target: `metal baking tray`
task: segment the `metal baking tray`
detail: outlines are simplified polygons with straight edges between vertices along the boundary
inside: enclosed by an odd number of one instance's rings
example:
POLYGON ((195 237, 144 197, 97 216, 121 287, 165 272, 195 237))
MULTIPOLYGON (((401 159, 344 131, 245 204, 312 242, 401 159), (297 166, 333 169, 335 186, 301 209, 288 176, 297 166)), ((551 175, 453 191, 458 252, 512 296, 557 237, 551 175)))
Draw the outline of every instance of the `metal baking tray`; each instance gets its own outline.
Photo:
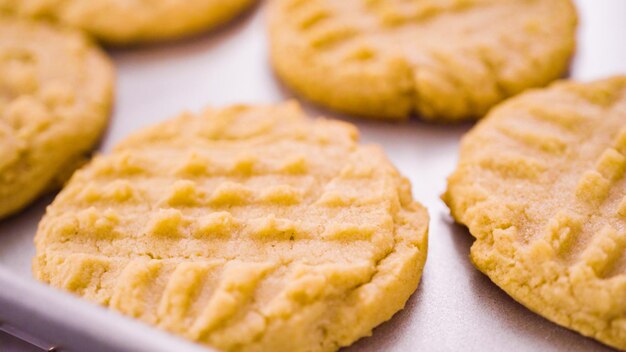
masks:
MULTIPOLYGON (((472 124, 450 125, 423 123, 416 118, 406 123, 389 123, 351 119, 305 104, 308 112, 345 119, 358 125, 364 142, 381 144, 397 167, 412 181, 414 197, 428 207, 431 218, 428 260, 421 284, 401 312, 375 330, 372 337, 363 339, 344 351, 500 351, 504 350, 519 351, 609 351, 604 346, 541 318, 513 300, 470 264, 468 255, 472 240, 467 230, 454 224, 439 196, 444 191, 447 176, 455 166, 460 138, 472 124)), ((198 111, 208 105, 221 106, 234 103, 270 103, 296 98, 274 78, 268 60, 265 27, 265 4, 261 3, 235 22, 217 31, 180 41, 135 48, 109 50, 117 67, 116 106, 100 149, 105 152, 130 132, 176 115, 183 110, 198 111)), ((42 351, 55 347, 59 351, 207 351, 198 346, 36 282, 31 276, 31 261, 34 254, 33 238, 37 225, 52 197, 48 196, 10 219, 0 222, 0 351, 42 351)), ((626 72, 626 0, 579 0, 578 5, 580 17, 579 47, 569 75, 574 79, 588 80, 626 72)))

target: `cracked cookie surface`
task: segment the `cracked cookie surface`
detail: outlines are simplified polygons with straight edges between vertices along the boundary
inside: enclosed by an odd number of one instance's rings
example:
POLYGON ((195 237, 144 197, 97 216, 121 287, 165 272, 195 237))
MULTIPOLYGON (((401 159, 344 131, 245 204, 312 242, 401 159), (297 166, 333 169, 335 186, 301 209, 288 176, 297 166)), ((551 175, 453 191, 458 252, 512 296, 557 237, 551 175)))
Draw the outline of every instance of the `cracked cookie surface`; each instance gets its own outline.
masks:
POLYGON ((75 175, 47 211, 36 236, 35 276, 40 280, 192 340, 227 351, 333 351, 371 333, 372 329, 401 309, 418 284, 427 253, 428 216, 426 210, 412 199, 410 184, 395 169, 378 146, 358 144, 357 129, 346 123, 323 119, 307 119, 296 103, 273 106, 238 106, 216 110, 209 109, 198 115, 186 114, 134 134, 116 147, 112 154, 98 157, 75 175))
POLYGON ((106 124, 112 98, 113 70, 109 60, 102 52, 83 36, 75 31, 19 19, 0 17, 0 219, 21 209, 46 190, 57 186, 63 174, 69 176, 83 156, 97 141, 106 124))
POLYGON ((256 0, 184 0, 152 0, 148 1, 124 0, 0 0, 0 13, 40 19, 54 20, 70 26, 79 28, 108 43, 125 44, 170 39, 192 34, 218 26, 232 19, 254 4, 256 0))
POLYGON ((455 219, 467 227, 476 240, 471 249, 471 258, 475 265, 515 299, 532 310, 557 323, 620 349, 626 349, 626 180, 623 173, 626 168, 626 76, 587 83, 559 82, 546 89, 526 93, 497 107, 463 139, 458 167, 448 181, 448 190, 443 197, 455 219))
POLYGON ((270 39, 272 60, 277 73, 290 87, 312 101, 343 112, 374 118, 403 119, 414 113, 426 119, 453 120, 480 118, 495 104, 528 88, 542 86, 559 77, 566 71, 575 48, 576 12, 570 0, 395 0, 275 0, 270 3, 270 39))

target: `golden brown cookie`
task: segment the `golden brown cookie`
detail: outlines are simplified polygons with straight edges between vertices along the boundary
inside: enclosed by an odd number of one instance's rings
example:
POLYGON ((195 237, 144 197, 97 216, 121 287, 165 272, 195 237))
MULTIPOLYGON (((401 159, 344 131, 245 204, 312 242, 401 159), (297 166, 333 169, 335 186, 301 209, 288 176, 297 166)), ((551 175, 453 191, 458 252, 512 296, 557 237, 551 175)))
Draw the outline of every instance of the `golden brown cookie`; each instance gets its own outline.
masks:
POLYGON ((195 33, 215 27, 230 20, 254 4, 256 0, 186 0, 182 1, 162 0, 139 1, 135 0, 21 0, 0 0, 0 11, 8 14, 41 19, 51 19, 81 29, 106 42, 118 44, 125 44, 175 38, 195 33))
POLYGON ((34 274, 38 279, 197 342, 228 351, 334 351, 366 335, 400 309, 418 285, 426 256, 428 219, 427 211, 412 199, 409 182, 398 173, 379 147, 357 144, 357 131, 352 125, 332 120, 306 118, 296 104, 258 107, 237 106, 219 110, 207 110, 199 115, 186 114, 136 133, 120 144, 111 154, 98 157, 75 175, 49 208, 37 232, 34 274))
POLYGON ((278 75, 299 94, 322 105, 344 112, 372 118, 403 119, 414 113, 431 120, 456 120, 480 118, 495 104, 528 88, 542 86, 559 77, 566 71, 575 47, 576 11, 569 0, 274 0, 270 4, 270 36, 272 61, 278 75))
POLYGON ((114 73, 109 59, 95 46, 81 34, 71 30, 19 19, 0 17, 0 219, 21 209, 50 187, 57 186, 60 175, 70 175, 81 158, 94 146, 105 127, 111 104, 114 73))
POLYGON ((617 77, 590 83, 560 82, 547 89, 528 92, 497 107, 463 139, 458 167, 449 179, 447 194, 443 197, 457 221, 467 226, 476 240, 471 249, 471 257, 475 265, 515 299, 548 319, 617 348, 626 349, 626 180, 623 175, 626 165, 626 77, 617 77))

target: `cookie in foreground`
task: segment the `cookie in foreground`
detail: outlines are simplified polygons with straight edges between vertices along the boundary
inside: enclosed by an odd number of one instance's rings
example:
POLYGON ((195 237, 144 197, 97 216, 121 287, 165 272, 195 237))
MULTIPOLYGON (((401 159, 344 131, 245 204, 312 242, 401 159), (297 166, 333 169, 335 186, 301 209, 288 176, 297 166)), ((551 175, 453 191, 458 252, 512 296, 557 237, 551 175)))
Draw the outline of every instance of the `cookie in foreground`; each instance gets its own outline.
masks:
POLYGON ((106 125, 111 105, 114 74, 110 60, 85 37, 76 31, 21 19, 0 17, 0 218, 13 214, 27 205, 42 193, 58 185, 61 175, 69 176, 77 164, 97 141, 106 125))
POLYGON ((552 321, 620 349, 626 349, 626 180, 623 175, 626 165, 626 77, 615 77, 589 83, 559 82, 546 89, 529 92, 500 105, 463 138, 459 165, 448 181, 448 190, 443 197, 456 221, 467 226, 476 240, 471 249, 471 258, 475 265, 517 301, 552 321))
POLYGON ((296 103, 273 106, 238 106, 183 115, 132 135, 108 155, 99 156, 75 175, 49 208, 38 229, 33 273, 38 279, 187 338, 226 351, 334 351, 372 333, 372 329, 400 310, 418 285, 427 253, 428 212, 412 199, 409 181, 401 176, 378 146, 358 144, 357 129, 346 123, 323 119, 308 119, 296 103))
POLYGON ((51 20, 82 29, 100 40, 114 44, 130 44, 178 38, 213 28, 231 20, 254 4, 256 0, 230 0, 226 1, 208 0, 188 0, 182 1, 160 0, 141 1, 131 0, 66 0, 61 4, 57 1, 23 0, 0 0, 0 13, 32 18, 51 20))
POLYGON ((319 104, 347 113, 371 118, 404 119, 415 113, 426 119, 449 121, 480 118, 495 104, 528 88, 542 86, 562 76, 567 69, 575 48, 576 12, 570 0, 499 0, 495 1, 353 0, 275 0, 270 3, 270 32, 271 58, 276 71, 286 84, 303 96, 319 104))

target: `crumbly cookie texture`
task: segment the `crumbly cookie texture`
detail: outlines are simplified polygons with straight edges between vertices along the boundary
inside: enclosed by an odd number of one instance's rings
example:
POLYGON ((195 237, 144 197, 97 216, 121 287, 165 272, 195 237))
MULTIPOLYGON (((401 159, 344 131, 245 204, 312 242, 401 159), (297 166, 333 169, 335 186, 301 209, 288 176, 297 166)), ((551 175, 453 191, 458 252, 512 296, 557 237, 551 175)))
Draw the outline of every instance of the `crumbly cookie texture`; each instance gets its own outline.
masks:
POLYGON ((152 0, 148 1, 122 0, 0 0, 0 11, 8 14, 41 19, 51 19, 81 29, 106 42, 116 44, 127 44, 175 38, 192 34, 215 27, 232 19, 254 4, 256 0, 152 0))
POLYGON ((95 144, 106 125, 112 98, 113 70, 109 59, 79 32, 19 19, 0 17, 0 218, 18 211, 51 187, 58 186, 61 175, 69 176, 85 153, 95 144))
POLYGON ((343 112, 374 118, 403 119, 414 113, 431 120, 456 120, 480 118, 495 104, 528 88, 542 86, 558 78, 566 71, 575 48, 576 11, 569 0, 281 0, 270 2, 270 29, 271 57, 277 74, 293 89, 312 101, 343 112))
POLYGON ((48 209, 36 236, 35 277, 45 282, 187 338, 226 351, 334 351, 366 335, 401 309, 418 284, 427 253, 428 214, 412 197, 409 182, 398 173, 378 146, 357 144, 357 129, 346 123, 322 119, 308 120, 295 102, 276 106, 237 106, 219 110, 207 110, 199 115, 186 114, 142 131, 122 142, 110 155, 98 157, 77 173, 48 209))
POLYGON ((559 82, 546 89, 529 92, 498 107, 463 139, 458 167, 449 179, 447 192, 443 197, 457 221, 467 226, 476 240, 471 249, 471 257, 475 265, 515 299, 546 318, 619 349, 626 349, 626 180, 623 175, 626 165, 626 76, 588 83, 559 82))

